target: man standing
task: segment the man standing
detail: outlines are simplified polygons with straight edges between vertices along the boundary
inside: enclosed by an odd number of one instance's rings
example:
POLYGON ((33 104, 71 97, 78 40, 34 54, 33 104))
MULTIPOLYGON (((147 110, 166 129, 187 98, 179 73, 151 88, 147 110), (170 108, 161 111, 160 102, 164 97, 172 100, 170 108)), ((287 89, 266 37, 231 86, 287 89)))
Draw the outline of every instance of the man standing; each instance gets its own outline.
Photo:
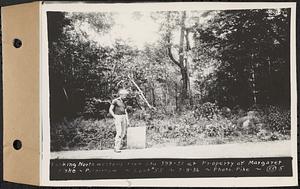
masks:
POLYGON ((121 149, 124 138, 126 134, 128 123, 129 125, 129 122, 126 104, 125 105, 124 101, 127 96, 129 92, 125 89, 120 89, 118 93, 119 95, 119 97, 113 100, 109 109, 109 113, 112 115, 115 120, 116 134, 115 138, 115 142, 114 151, 118 153, 121 152, 121 149))

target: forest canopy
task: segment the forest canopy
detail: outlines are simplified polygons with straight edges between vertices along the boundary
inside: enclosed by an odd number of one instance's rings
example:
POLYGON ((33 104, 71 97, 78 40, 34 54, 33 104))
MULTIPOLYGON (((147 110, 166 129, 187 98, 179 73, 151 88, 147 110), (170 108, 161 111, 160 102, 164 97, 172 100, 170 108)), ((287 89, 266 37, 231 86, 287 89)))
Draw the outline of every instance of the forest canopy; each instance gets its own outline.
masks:
POLYGON ((214 103, 220 107, 227 107, 231 109, 237 106, 244 109, 257 105, 275 105, 284 108, 290 108, 290 9, 251 9, 247 10, 197 11, 174 11, 143 13, 145 12, 129 12, 131 21, 130 27, 138 37, 145 29, 135 27, 134 23, 141 22, 146 19, 157 28, 156 35, 141 45, 136 45, 128 38, 120 37, 112 38, 108 41, 103 40, 108 34, 116 32, 116 28, 120 27, 117 18, 123 17, 117 12, 105 13, 93 12, 89 13, 73 12, 48 12, 48 22, 50 93, 50 102, 51 116, 53 120, 59 120, 65 117, 83 115, 90 99, 99 99, 109 101, 114 98, 119 88, 127 88, 134 94, 137 88, 128 80, 129 76, 137 83, 152 106, 167 111, 181 111, 208 102, 214 103))

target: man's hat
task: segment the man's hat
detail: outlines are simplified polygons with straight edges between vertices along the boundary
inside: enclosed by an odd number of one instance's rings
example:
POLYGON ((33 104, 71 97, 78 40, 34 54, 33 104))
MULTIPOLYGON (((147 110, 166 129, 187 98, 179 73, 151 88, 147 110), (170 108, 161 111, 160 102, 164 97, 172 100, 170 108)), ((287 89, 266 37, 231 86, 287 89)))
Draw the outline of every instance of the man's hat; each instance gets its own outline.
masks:
POLYGON ((129 94, 128 90, 124 89, 120 89, 118 93, 121 94, 129 94))

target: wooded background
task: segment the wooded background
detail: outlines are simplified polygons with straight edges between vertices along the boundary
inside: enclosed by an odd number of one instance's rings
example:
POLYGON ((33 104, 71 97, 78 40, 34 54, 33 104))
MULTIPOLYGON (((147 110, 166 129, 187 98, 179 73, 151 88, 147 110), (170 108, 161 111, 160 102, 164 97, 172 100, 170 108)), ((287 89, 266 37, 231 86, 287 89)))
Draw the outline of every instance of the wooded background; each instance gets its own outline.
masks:
POLYGON ((135 45, 125 37, 115 38, 110 45, 100 38, 114 31, 114 27, 119 24, 117 12, 102 13, 56 12, 48 12, 50 99, 51 151, 69 150, 96 149, 100 150, 112 148, 115 134, 114 124, 108 113, 111 100, 117 97, 118 88, 127 88, 130 92, 127 102, 130 107, 130 127, 146 126, 147 130, 147 147, 175 145, 194 145, 283 140, 289 140, 291 126, 290 103, 290 9, 252 9, 250 10, 201 11, 178 11, 153 12, 146 14, 142 12, 131 12, 130 21, 125 20, 123 24, 131 24, 132 29, 138 36, 143 29, 134 26, 130 23, 147 16, 158 25, 156 40, 146 41, 142 47, 135 45), (133 79, 142 90, 147 100, 154 109, 150 108, 140 97, 137 89, 129 77, 133 79), (95 33, 99 38, 92 38, 95 33))
MULTIPOLYGON (((232 108, 236 106, 247 108, 255 104, 265 104, 278 105, 286 108, 290 106, 290 9, 254 9, 248 10, 161 12, 153 12, 150 17, 161 25, 159 32, 161 38, 155 44, 146 44, 143 50, 129 45, 126 40, 116 40, 112 48, 88 39, 87 33, 76 29, 76 25, 87 23, 94 32, 102 33, 109 32, 114 23, 114 13, 82 13, 48 12, 49 60, 49 66, 51 101, 51 111, 53 119, 83 113, 88 99, 93 98, 105 100, 113 98, 119 88, 124 87, 134 90, 132 83, 128 82, 127 76, 131 75, 139 86, 152 106, 168 109, 181 109, 183 105, 193 105, 205 102, 214 102, 220 106, 232 108), (174 35, 179 32, 179 41, 175 41, 174 35)), ((139 16, 140 12, 135 12, 134 15, 139 16)), ((137 27, 135 32, 139 32, 137 27)))

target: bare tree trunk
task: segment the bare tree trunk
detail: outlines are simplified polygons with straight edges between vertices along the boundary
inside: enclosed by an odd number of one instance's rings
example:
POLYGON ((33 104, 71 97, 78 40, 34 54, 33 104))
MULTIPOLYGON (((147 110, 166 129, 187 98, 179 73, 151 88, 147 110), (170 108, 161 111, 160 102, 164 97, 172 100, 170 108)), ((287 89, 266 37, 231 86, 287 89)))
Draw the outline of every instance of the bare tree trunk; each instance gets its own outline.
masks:
MULTIPOLYGON (((271 66, 271 61, 270 56, 267 57, 268 63, 268 79, 269 87, 271 86, 272 86, 272 82, 271 77, 272 79, 271 66)), ((271 92, 270 88, 268 89, 267 98, 267 102, 270 103, 271 103, 270 100, 271 102, 270 98, 271 100, 271 95, 270 90, 271 92)))
POLYGON ((188 90, 189 104, 192 105, 193 105, 193 101, 191 87, 189 75, 190 75, 190 67, 188 59, 188 53, 191 49, 189 39, 189 30, 187 27, 185 31, 185 37, 186 43, 184 62, 185 60, 187 70, 188 78, 187 84, 188 86, 188 90))
POLYGON ((189 80, 187 70, 188 69, 184 68, 182 70, 181 68, 182 82, 181 97, 181 103, 185 104, 185 102, 188 98, 188 78, 189 80))
POLYGON ((156 104, 155 91, 154 86, 152 86, 151 91, 152 89, 151 93, 152 91, 152 106, 154 106, 155 108, 156 104))
POLYGON ((181 105, 185 105, 188 98, 188 81, 189 79, 187 65, 187 61, 185 61, 184 56, 184 45, 185 31, 185 27, 186 13, 187 12, 183 11, 180 25, 181 29, 180 34, 179 53, 179 62, 181 66, 182 83, 181 98, 181 105))
POLYGON ((256 83, 255 71, 255 67, 254 63, 255 64, 253 60, 254 55, 252 52, 251 57, 251 69, 252 75, 251 73, 252 81, 252 86, 253 102, 255 106, 257 103, 257 98, 256 83))
POLYGON ((165 91, 166 89, 165 94, 165 107, 167 107, 169 103, 168 104, 169 99, 168 101, 169 97, 169 89, 168 84, 169 86, 167 74, 167 69, 163 70, 166 72, 164 72, 165 76, 165 82, 166 80, 165 87, 165 91))
POLYGON ((178 95, 177 83, 175 83, 175 102, 176 110, 178 110, 178 100, 177 93, 178 95))
MULTIPOLYGON (((186 44, 188 44, 188 39, 185 34, 186 30, 185 24, 186 16, 186 11, 183 11, 182 13, 180 25, 180 34, 179 49, 178 54, 179 52, 179 58, 178 62, 174 57, 171 50, 171 42, 170 40, 171 36, 171 32, 169 31, 168 35, 167 33, 168 50, 168 54, 170 58, 173 62, 175 64, 180 68, 182 79, 181 78, 182 83, 179 108, 180 109, 186 105, 188 100, 189 100, 189 92, 188 94, 189 86, 189 76, 188 71, 187 60, 185 60, 184 53, 184 40, 186 37, 186 44)), ((167 22, 169 23, 170 16, 170 12, 167 17, 167 22)), ((188 46, 187 50, 189 48, 188 46)))
POLYGON ((168 103, 169 101, 169 90, 168 83, 166 83, 166 87, 165 98, 165 107, 166 107, 170 104, 168 103))

